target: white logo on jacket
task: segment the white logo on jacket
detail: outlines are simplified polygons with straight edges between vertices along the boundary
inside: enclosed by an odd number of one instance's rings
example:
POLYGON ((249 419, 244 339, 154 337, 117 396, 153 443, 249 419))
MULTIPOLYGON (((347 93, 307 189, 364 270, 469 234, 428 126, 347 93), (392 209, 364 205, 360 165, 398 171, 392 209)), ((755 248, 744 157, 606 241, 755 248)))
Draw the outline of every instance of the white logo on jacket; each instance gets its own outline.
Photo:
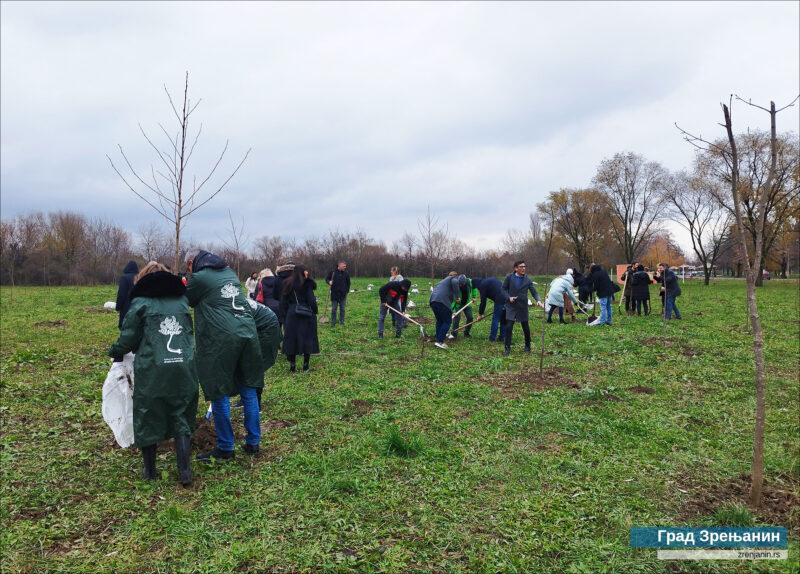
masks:
POLYGON ((240 288, 236 287, 232 283, 228 283, 221 288, 221 296, 226 299, 228 298, 232 299, 232 309, 241 311, 244 310, 244 307, 236 306, 235 301, 236 295, 241 293, 240 288))
POLYGON ((171 341, 173 336, 180 334, 183 330, 182 326, 179 323, 174 315, 173 316, 167 317, 161 322, 159 332, 166 336, 170 336, 165 346, 170 353, 182 354, 182 348, 174 349, 170 348, 171 341))

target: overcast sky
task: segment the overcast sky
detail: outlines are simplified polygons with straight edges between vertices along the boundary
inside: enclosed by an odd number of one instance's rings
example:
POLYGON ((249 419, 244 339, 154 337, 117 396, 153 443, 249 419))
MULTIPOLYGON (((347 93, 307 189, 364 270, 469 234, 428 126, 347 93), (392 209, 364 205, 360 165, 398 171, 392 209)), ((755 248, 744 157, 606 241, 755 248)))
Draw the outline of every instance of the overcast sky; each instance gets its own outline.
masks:
MULTIPOLYGON (((529 212, 554 189, 588 186, 601 160, 630 150, 673 170, 690 167, 694 149, 682 140, 673 123, 710 138, 724 137, 720 105, 732 92, 766 106, 789 103, 800 91, 800 2, 485 2, 477 3, 351 2, 225 2, 1 2, 0 196, 3 219, 31 211, 73 210, 110 219, 132 232, 159 216, 125 187, 105 157, 119 158, 118 143, 145 174, 155 159, 137 125, 159 139, 159 122, 174 133, 175 124, 163 86, 180 100, 185 70, 190 73, 190 98, 203 99, 192 118, 204 129, 189 173, 203 178, 227 139, 231 145, 218 173, 226 176, 250 147, 249 159, 220 195, 190 218, 185 234, 202 243, 229 237, 228 208, 250 238, 276 234, 301 239, 335 229, 352 232, 359 228, 390 246, 404 231, 414 231, 428 204, 454 234, 479 250, 497 246, 509 228, 525 229, 529 212)), ((734 103, 734 129, 769 128, 768 115, 734 103)), ((779 115, 779 131, 798 131, 798 105, 779 115)))

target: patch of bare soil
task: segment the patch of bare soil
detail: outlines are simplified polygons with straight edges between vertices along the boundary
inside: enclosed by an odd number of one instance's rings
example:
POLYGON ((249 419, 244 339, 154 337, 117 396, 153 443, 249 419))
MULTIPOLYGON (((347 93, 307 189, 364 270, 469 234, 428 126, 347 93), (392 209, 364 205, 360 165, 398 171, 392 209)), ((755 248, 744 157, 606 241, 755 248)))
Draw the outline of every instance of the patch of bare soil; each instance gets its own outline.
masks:
POLYGON ((651 395, 656 393, 655 389, 650 387, 637 385, 638 386, 630 387, 628 390, 632 392, 651 395))
POLYGON ((576 382, 557 369, 545 369, 540 377, 539 370, 529 370, 512 373, 491 374, 480 378, 479 380, 499 390, 505 398, 517 398, 535 392, 539 392, 558 387, 566 387, 576 389, 581 387, 576 382))
POLYGON ((274 430, 279 430, 291 427, 297 425, 297 421, 294 419, 273 419, 261 422, 262 433, 267 432, 274 430))
MULTIPOLYGON (((411 319, 412 319, 418 323, 423 325, 427 325, 433 323, 433 322, 430 318, 426 317, 411 317, 411 319)), ((413 323, 409 323, 409 327, 408 328, 414 327, 413 323)))
POLYGON ((206 451, 211 450, 216 446, 217 438, 216 432, 212 421, 202 416, 196 418, 195 425, 195 431, 192 437, 192 446, 201 451, 206 451))
POLYGON ((562 447, 561 440, 562 436, 558 433, 551 432, 542 437, 542 441, 536 445, 537 450, 556 454, 560 454, 562 451, 562 447))
POLYGON ((604 406, 605 403, 604 403, 600 401, 593 400, 589 400, 591 401, 581 401, 576 404, 579 406, 587 407, 590 406, 604 406))
POLYGON ((116 311, 115 309, 111 309, 102 307, 84 307, 84 310, 88 313, 115 313, 116 311))
POLYGON ((66 326, 67 322, 64 320, 59 320, 57 321, 50 321, 38 322, 33 325, 36 327, 55 327, 66 326))
POLYGON ((749 497, 751 478, 749 474, 743 473, 729 482, 715 487, 700 487, 690 490, 692 494, 679 511, 679 518, 689 523, 694 517, 711 515, 724 506, 731 503, 745 504, 758 520, 771 525, 788 527, 790 535, 797 536, 800 531, 799 511, 800 507, 800 497, 797 493, 797 484, 775 486, 765 479, 762 494, 761 508, 755 509, 749 506, 749 497))
POLYGON ((372 410, 372 403, 362 399, 352 399, 347 405, 341 418, 343 419, 360 418, 368 413, 372 410))

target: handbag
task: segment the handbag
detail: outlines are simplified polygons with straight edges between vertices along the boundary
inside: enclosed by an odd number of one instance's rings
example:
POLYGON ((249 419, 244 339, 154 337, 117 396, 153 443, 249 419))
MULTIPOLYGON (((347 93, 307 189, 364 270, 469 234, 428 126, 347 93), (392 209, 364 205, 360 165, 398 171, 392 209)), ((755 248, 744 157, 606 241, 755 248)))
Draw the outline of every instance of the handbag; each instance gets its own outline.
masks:
POLYGON ((299 303, 296 292, 294 292, 296 303, 295 311, 296 315, 303 317, 313 317, 313 312, 312 308, 308 305, 299 303))

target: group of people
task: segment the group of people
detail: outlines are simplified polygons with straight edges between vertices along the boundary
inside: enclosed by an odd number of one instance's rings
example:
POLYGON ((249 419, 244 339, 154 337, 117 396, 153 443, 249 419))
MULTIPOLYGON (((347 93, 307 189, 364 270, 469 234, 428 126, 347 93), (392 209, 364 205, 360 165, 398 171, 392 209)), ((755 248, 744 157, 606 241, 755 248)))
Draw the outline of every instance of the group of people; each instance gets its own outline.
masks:
POLYGON ((303 370, 308 372, 310 355, 320 352, 316 330, 316 284, 303 266, 291 263, 278 268, 277 277, 266 268, 249 297, 245 296, 238 277, 222 258, 201 249, 187 254, 185 278, 175 275, 165 265, 150 261, 140 272, 133 261, 126 266, 117 296, 120 336, 107 353, 119 362, 126 353, 134 353, 135 384, 133 398, 134 445, 142 451, 144 479, 156 477, 156 448, 159 442, 174 437, 179 479, 185 486, 192 481, 190 454, 200 387, 211 406, 217 441, 214 450, 197 454, 198 461, 229 460, 235 457, 234 437, 230 416, 230 397, 239 395, 246 435, 242 449, 246 455, 258 455, 260 440, 260 405, 265 373, 275 362, 280 345, 294 373, 296 355, 303 354, 303 370), (190 307, 195 309, 193 322, 190 307))
MULTIPOLYGON (((126 353, 134 352, 135 385, 133 399, 134 444, 142 451, 145 479, 155 478, 156 447, 161 441, 174 437, 179 478, 184 485, 192 481, 190 453, 200 388, 209 402, 218 439, 214 450, 197 454, 197 461, 230 460, 236 455, 230 415, 230 397, 239 395, 246 435, 242 450, 247 455, 258 455, 260 439, 260 406, 265 372, 275 363, 279 346, 289 363, 289 372, 296 372, 296 357, 303 355, 303 371, 309 371, 310 355, 319 353, 317 285, 305 267, 290 261, 273 271, 267 267, 246 280, 246 297, 236 274, 221 257, 200 249, 187 255, 185 277, 177 276, 162 264, 151 261, 140 271, 133 260, 126 265, 117 296, 120 335, 108 352, 118 362, 126 353), (194 308, 194 322, 189 308, 194 308)), ((489 342, 504 342, 504 356, 510 355, 514 323, 520 323, 524 336, 524 352, 531 352, 528 294, 538 307, 545 307, 521 259, 501 282, 498 278, 469 278, 453 271, 433 288, 428 302, 436 319, 435 347, 447 350, 446 339, 457 338, 462 313, 465 321, 464 337, 470 337, 472 323, 483 320, 488 301, 493 302, 489 342), (476 321, 471 305, 481 298, 476 321)), ((552 281, 547 298, 547 323, 557 310, 560 323, 579 306, 596 294, 601 314, 591 325, 612 325, 612 299, 620 289, 600 265, 591 265, 582 274, 570 269, 552 281)), ((674 300, 681 294, 676 275, 662 262, 653 277, 635 261, 620 278, 625 286, 626 311, 649 314, 649 285, 660 282, 666 319, 681 317, 674 300)), ((393 266, 388 282, 379 288, 378 338, 383 339, 387 314, 391 316, 395 336, 399 338, 411 317, 407 312, 411 283, 393 266)), ((351 283, 344 260, 326 275, 331 303, 331 328, 345 325, 345 306, 351 283)))

